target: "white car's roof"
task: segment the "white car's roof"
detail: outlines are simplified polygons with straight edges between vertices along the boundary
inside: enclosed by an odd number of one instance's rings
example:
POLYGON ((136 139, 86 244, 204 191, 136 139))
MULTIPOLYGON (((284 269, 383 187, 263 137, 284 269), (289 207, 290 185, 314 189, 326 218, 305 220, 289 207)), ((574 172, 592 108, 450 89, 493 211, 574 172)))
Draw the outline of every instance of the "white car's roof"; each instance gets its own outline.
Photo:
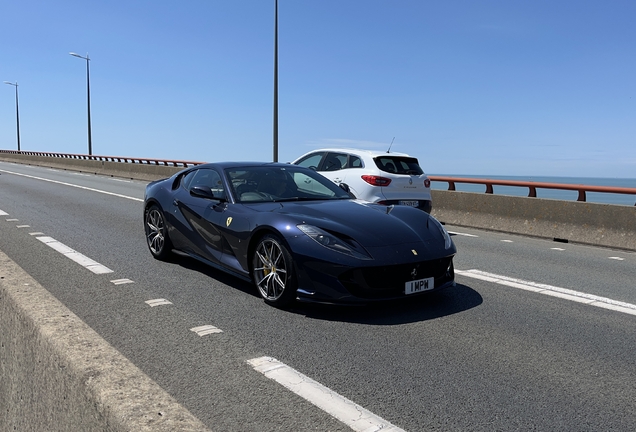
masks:
POLYGON ((373 157, 390 155, 393 156, 397 156, 412 157, 406 153, 394 152, 389 152, 377 150, 373 150, 352 148, 319 148, 306 153, 321 152, 341 152, 359 154, 364 154, 373 157))

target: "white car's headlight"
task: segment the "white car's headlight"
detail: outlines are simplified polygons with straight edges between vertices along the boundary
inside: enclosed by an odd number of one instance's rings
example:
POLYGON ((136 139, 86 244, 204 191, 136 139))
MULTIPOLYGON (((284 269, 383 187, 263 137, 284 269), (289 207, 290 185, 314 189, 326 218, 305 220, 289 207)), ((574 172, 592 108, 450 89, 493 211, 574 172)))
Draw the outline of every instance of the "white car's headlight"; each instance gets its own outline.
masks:
POLYGON ((326 231, 314 226, 305 224, 296 225, 302 232, 321 245, 329 249, 360 259, 366 259, 364 260, 372 259, 360 245, 351 244, 326 231))
POLYGON ((444 239, 445 243, 445 249, 449 249, 450 248, 452 244, 452 240, 449 234, 442 224, 435 218, 434 217, 429 215, 429 221, 433 222, 433 226, 434 225, 438 228, 442 235, 444 239))

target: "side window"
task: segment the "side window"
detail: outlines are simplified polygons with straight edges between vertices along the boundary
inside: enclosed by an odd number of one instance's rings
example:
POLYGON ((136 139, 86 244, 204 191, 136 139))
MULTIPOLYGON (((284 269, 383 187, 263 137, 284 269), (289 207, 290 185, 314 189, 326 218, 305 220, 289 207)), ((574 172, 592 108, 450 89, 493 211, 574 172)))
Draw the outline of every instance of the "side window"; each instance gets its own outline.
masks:
POLYGON ((194 177, 194 176, 198 171, 199 170, 194 170, 184 175, 181 179, 181 185, 184 189, 189 190, 189 187, 190 183, 194 177))
POLYGON ((347 167, 348 155, 340 153, 328 153, 326 157, 322 167, 321 167, 320 171, 336 171, 347 167))
POLYGON ((219 174, 215 170, 209 169, 200 169, 196 171, 194 176, 187 185, 187 189, 190 189, 196 186, 207 186, 211 189, 214 194, 214 198, 225 198, 225 193, 222 180, 219 174))
POLYGON ((362 168, 363 166, 361 159, 359 157, 352 155, 350 155, 349 158, 349 163, 348 167, 351 168, 362 168))
POLYGON ((324 152, 320 152, 318 153, 314 153, 309 155, 302 159, 295 164, 297 165, 312 169, 317 170, 324 155, 324 152))

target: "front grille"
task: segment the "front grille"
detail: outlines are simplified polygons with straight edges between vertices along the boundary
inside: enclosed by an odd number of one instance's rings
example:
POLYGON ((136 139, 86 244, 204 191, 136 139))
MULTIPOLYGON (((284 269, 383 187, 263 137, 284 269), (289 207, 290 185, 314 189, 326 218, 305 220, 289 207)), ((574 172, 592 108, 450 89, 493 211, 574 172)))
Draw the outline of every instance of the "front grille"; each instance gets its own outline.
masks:
POLYGON ((452 257, 444 258, 414 263, 388 266, 360 268, 351 269, 340 275, 339 280, 347 290, 357 297, 370 299, 379 298, 389 298, 398 297, 404 294, 405 282, 431 277, 435 277, 435 288, 453 280, 454 274, 451 263, 452 257))

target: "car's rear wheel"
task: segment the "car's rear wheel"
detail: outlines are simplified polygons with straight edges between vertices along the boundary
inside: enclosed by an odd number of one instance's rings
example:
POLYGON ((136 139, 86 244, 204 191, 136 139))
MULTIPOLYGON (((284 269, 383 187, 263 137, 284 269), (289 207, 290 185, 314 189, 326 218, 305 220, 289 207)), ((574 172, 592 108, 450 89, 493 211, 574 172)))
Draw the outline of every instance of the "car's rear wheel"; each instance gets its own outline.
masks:
POLYGON ((157 205, 153 205, 147 209, 145 215, 145 233, 148 247, 154 258, 161 260, 166 260, 171 253, 172 245, 168 235, 164 215, 161 209, 157 205))
POLYGON ((252 274, 254 282, 262 298, 269 304, 279 307, 284 307, 294 300, 296 296, 296 280, 293 272, 293 268, 291 256, 285 245, 279 237, 273 234, 266 234, 258 243, 254 251, 252 258, 252 274))

